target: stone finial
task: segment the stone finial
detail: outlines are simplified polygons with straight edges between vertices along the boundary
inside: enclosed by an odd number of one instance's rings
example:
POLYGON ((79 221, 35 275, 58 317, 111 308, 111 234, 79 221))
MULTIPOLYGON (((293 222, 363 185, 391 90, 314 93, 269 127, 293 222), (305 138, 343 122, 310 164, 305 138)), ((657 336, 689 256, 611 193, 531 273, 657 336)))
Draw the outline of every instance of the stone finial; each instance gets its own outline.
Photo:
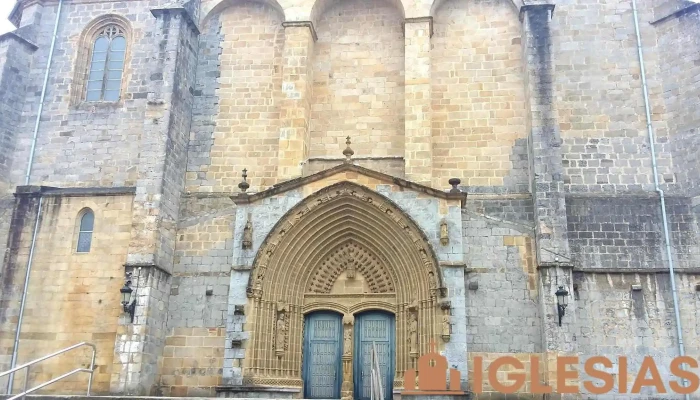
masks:
POLYGON ((354 152, 351 148, 350 146, 351 142, 350 137, 349 135, 346 139, 346 143, 347 147, 346 148, 343 152, 343 154, 346 158, 345 162, 347 163, 351 163, 351 158, 354 154, 354 152))
POLYGON ((458 186, 461 182, 462 181, 458 178, 452 178, 447 182, 452 186, 452 190, 451 188, 450 193, 461 193, 461 191, 458 187, 458 186))
POLYGON ((246 192, 246 191, 250 186, 248 182, 247 181, 247 169, 244 168, 242 172, 243 181, 238 184, 239 189, 244 193, 246 192))

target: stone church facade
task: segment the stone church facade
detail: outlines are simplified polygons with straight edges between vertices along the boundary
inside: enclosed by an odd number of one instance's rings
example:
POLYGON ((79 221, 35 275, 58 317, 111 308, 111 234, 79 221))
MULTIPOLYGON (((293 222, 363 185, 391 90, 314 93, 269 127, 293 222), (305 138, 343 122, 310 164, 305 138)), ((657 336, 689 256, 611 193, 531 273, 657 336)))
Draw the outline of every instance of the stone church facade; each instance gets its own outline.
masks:
MULTIPOLYGON (((600 1, 574 0, 19 0, 10 18, 18 30, 0 36, 0 249, 4 253, 0 294, 0 365, 4 370, 82 341, 97 345, 93 394, 367 399, 369 351, 376 346, 386 386, 400 392, 405 374, 432 345, 461 373, 461 389, 474 392, 475 361, 510 356, 522 361, 529 379, 557 387, 556 357, 628 356, 630 386, 645 356, 653 356, 665 381, 675 380, 667 366, 681 351, 697 360, 700 349, 700 4, 679 0, 600 1), (563 290, 569 303, 561 316, 556 292, 563 290), (127 286, 132 295, 123 306, 121 290, 127 286), (533 377, 532 355, 540 358, 533 377)), ((28 383, 36 385, 89 362, 88 353, 77 351, 31 368, 28 383)), ((83 393, 88 377, 79 374, 45 389, 50 393, 83 393)), ((473 398, 505 398, 488 384, 473 398)), ((682 398, 645 389, 633 398, 682 398)), ((520 388, 519 398, 534 398, 529 383, 520 388)), ((616 361, 607 371, 616 376, 626 373, 616 361)), ((15 393, 24 383, 21 372, 12 381, 15 393)))

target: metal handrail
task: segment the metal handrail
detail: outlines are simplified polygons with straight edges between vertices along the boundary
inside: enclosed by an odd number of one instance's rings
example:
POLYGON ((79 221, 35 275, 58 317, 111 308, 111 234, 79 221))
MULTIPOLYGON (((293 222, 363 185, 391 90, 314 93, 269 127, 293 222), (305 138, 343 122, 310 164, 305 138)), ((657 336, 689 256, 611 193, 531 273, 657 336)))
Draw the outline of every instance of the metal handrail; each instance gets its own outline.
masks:
POLYGON ((372 341, 371 361, 370 365, 371 371, 371 378, 370 393, 371 400, 384 400, 384 396, 381 375, 381 370, 379 365, 378 356, 376 348, 376 342, 372 341))
POLYGON ((14 375, 14 373, 22 369, 26 368, 23 392, 7 399, 8 400, 14 400, 21 397, 23 398, 28 394, 61 380, 69 376, 79 372, 84 372, 89 373, 87 396, 90 396, 91 388, 94 372, 96 353, 96 347, 94 344, 86 342, 82 342, 63 349, 56 352, 34 360, 4 372, 0 373, 0 378, 9 374, 14 375), (29 373, 29 367, 35 364, 82 346, 88 346, 92 348, 92 354, 90 368, 78 368, 37 386, 27 390, 27 386, 29 373))

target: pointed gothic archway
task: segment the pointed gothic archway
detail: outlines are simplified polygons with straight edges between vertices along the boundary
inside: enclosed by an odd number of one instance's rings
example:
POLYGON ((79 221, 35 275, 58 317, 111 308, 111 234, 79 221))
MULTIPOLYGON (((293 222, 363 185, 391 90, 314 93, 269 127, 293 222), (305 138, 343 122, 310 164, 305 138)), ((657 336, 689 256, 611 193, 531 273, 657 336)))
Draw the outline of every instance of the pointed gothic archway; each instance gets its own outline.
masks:
MULTIPOLYGON (((315 310, 332 310, 344 314, 345 331, 352 332, 353 314, 372 309, 389 311, 395 315, 396 342, 394 387, 402 387, 403 371, 414 367, 416 357, 426 351, 430 340, 438 340, 441 329, 440 301, 446 293, 435 253, 418 225, 392 201, 365 187, 348 182, 342 182, 320 190, 303 200, 280 219, 262 244, 253 263, 247 290, 249 299, 247 310, 250 337, 246 350, 244 370, 244 383, 296 387, 302 387, 301 375, 303 347, 304 315, 315 310)), ((343 352, 343 397, 352 396, 352 352, 343 352)))

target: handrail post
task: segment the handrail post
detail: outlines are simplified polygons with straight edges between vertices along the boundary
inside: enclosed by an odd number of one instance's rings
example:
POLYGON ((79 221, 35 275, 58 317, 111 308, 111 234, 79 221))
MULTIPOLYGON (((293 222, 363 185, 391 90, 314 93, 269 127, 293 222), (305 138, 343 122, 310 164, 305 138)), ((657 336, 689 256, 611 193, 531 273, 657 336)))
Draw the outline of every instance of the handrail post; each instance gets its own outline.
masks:
POLYGON ((96 348, 92 346, 92 354, 90 368, 89 378, 87 392, 87 396, 91 396, 91 387, 93 379, 94 373, 94 369, 96 357, 96 348))
MULTIPOLYGON (((30 372, 30 367, 32 367, 28 365, 26 368, 25 375, 23 391, 25 394, 27 391, 28 380, 30 372)), ((24 400, 26 397, 26 395, 24 395, 23 398, 24 400)))

